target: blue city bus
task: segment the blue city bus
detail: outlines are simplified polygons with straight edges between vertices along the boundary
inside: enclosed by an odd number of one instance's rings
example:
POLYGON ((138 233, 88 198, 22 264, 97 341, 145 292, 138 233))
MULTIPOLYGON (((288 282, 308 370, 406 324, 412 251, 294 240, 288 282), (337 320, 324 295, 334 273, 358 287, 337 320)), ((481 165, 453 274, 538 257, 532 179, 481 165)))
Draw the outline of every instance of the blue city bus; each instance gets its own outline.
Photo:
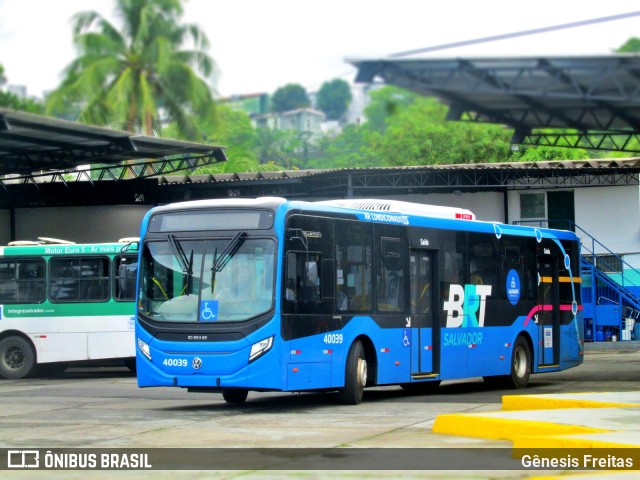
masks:
POLYGON ((579 365, 584 360, 579 277, 580 239, 572 232, 477 221, 469 210, 386 200, 343 200, 307 202, 270 197, 254 199, 231 199, 184 202, 153 208, 144 218, 141 229, 136 326, 138 386, 175 386, 194 392, 220 392, 228 403, 244 403, 249 391, 337 391, 343 404, 360 404, 365 387, 396 385, 415 392, 429 392, 443 380, 483 377, 487 381, 518 389, 527 386, 531 373, 554 372, 579 365))

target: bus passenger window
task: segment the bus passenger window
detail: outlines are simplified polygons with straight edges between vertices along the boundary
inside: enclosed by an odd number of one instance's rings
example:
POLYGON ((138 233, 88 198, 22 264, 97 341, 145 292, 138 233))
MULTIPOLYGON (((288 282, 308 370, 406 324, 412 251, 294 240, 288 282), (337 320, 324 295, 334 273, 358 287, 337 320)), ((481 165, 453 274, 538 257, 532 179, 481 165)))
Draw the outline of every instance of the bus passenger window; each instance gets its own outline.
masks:
POLYGON ((497 249, 497 244, 494 238, 479 234, 469 234, 469 278, 471 284, 478 285, 497 285, 498 254, 497 249))
POLYGON ((378 309, 381 311, 403 311, 405 307, 406 290, 405 285, 406 277, 404 273, 405 265, 405 256, 401 253, 403 252, 401 240, 398 238, 393 238, 381 237, 380 242, 381 247, 377 278, 377 289, 378 309))
POLYGON ((21 260, 9 260, 0 262, 0 303, 42 303, 45 299, 45 281, 44 277, 45 267, 44 259, 23 259, 21 260))
POLYGON ((82 258, 55 258, 50 260, 50 299, 55 302, 101 302, 106 301, 110 298, 109 279, 109 259, 105 257, 84 257, 82 258))
POLYGON ((335 230, 336 234, 335 253, 336 264, 335 277, 335 310, 341 312, 346 310, 362 312, 371 310, 373 251, 371 226, 344 221, 337 221, 335 230))
POLYGON ((320 256, 316 253, 298 252, 288 252, 287 257, 285 295, 285 300, 289 302, 294 302, 317 303, 322 301, 321 288, 320 256))
POLYGON ((118 301, 131 301, 135 299, 136 291, 137 260, 136 256, 129 255, 116 258, 114 268, 115 272, 114 285, 115 299, 118 301))

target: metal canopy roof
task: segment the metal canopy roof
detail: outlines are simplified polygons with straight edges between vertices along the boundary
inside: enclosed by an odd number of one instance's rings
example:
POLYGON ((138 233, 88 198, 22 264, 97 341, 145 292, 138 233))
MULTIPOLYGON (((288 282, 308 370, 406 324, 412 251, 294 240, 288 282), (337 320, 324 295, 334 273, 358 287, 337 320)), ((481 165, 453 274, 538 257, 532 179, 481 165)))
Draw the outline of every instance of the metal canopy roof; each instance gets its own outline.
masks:
POLYGON ((527 143, 524 138, 535 129, 559 128, 577 130, 576 144, 561 144, 557 145, 610 150, 637 151, 637 146, 630 149, 628 140, 640 132, 640 56, 633 53, 597 56, 421 59, 393 59, 349 60, 358 70, 356 82, 372 82, 377 76, 387 83, 408 89, 421 94, 438 97, 449 106, 448 119, 503 124, 515 128, 513 143, 527 143), (614 142, 614 147, 600 141, 605 139, 614 142), (626 142, 615 135, 625 135, 626 142))
POLYGON ((68 171, 81 165, 94 164, 104 164, 118 166, 126 160, 146 160, 137 170, 128 166, 129 171, 139 177, 176 171, 176 159, 181 159, 183 167, 185 159, 191 160, 182 168, 192 168, 204 164, 225 161, 226 157, 222 147, 197 143, 134 135, 124 132, 11 110, 0 108, 0 175, 12 174, 27 177, 38 171, 68 171), (161 164, 159 168, 144 168, 151 160, 160 159, 161 164))

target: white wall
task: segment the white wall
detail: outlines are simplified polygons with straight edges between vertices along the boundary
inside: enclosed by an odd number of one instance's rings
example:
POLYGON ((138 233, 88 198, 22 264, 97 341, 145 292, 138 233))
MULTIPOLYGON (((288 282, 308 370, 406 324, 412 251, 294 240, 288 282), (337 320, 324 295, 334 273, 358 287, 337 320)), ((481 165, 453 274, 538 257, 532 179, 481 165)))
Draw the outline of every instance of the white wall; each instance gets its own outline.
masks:
POLYGON ((575 189, 575 210, 576 224, 597 239, 612 251, 618 254, 640 253, 640 188, 636 185, 629 186, 613 186, 575 189))

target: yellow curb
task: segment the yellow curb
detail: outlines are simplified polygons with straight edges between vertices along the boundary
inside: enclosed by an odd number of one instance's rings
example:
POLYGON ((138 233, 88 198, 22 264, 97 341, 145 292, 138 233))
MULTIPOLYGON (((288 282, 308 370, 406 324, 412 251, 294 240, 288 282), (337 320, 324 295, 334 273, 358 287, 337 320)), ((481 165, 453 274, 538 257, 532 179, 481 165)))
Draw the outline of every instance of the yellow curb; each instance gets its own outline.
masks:
POLYGON ((581 449, 602 448, 611 449, 636 448, 639 446, 632 444, 606 441, 590 438, 583 438, 567 436, 545 436, 528 435, 518 437, 513 440, 513 449, 563 449, 567 448, 574 449, 581 449))
POLYGON ((574 408, 615 408, 640 407, 640 404, 608 402, 593 400, 570 399, 546 397, 533 395, 507 395, 502 397, 502 410, 506 411, 525 410, 565 409, 574 408))
POLYGON ((547 422, 499 418, 478 415, 462 414, 444 414, 436 417, 432 430, 435 433, 439 433, 488 439, 513 440, 525 432, 529 435, 560 435, 602 433, 610 432, 610 430, 599 429, 581 426, 558 424, 547 422))

